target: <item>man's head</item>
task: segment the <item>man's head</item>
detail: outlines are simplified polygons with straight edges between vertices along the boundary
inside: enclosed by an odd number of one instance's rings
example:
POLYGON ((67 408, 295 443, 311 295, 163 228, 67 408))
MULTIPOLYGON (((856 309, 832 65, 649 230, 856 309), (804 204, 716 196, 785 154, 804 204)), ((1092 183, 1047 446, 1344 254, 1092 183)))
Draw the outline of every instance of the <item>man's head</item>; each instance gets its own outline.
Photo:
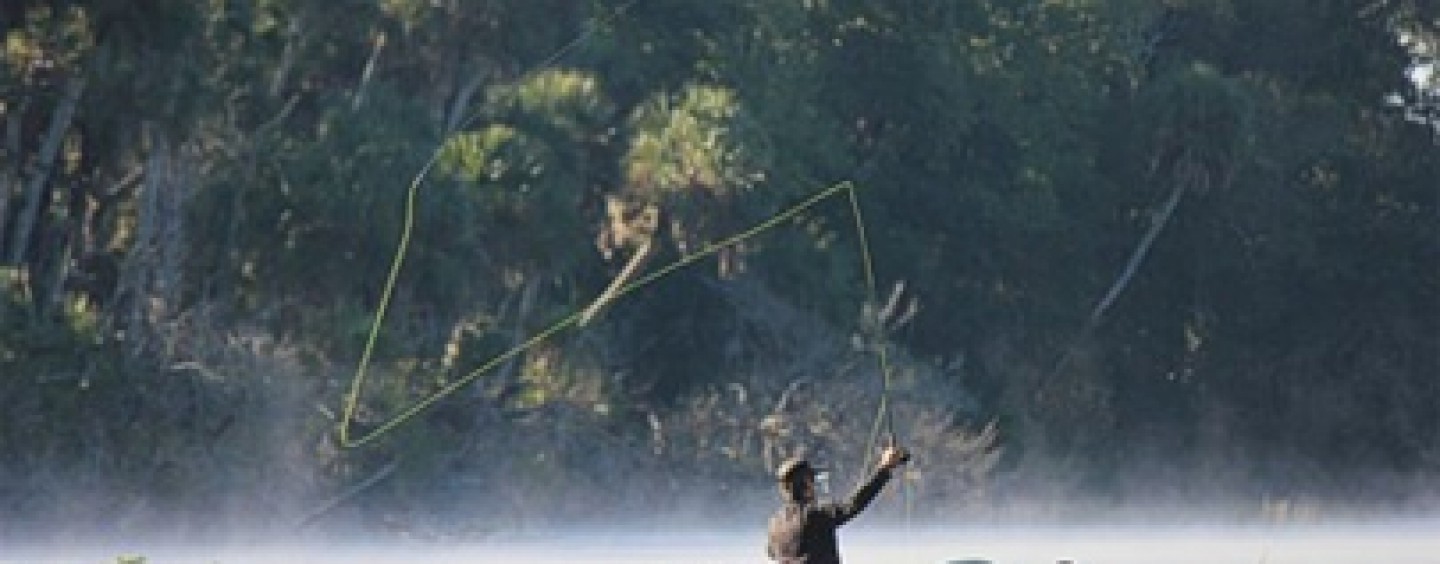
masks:
POLYGON ((792 458, 781 464, 777 470, 776 474, 782 496, 788 501, 801 502, 811 501, 815 498, 816 478, 820 471, 803 458, 792 458))

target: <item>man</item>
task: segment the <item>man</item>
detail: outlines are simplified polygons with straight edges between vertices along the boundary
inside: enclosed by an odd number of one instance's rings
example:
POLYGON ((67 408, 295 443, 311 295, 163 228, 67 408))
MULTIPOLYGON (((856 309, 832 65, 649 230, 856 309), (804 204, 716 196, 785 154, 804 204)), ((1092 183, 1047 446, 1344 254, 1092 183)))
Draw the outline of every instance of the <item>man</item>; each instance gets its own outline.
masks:
POLYGON ((883 451, 877 468, 872 476, 845 503, 819 503, 816 498, 816 469, 803 459, 792 459, 782 464, 777 472, 784 504, 770 520, 767 552, 770 558, 783 564, 837 564, 841 562, 838 549, 836 530, 866 508, 891 477, 892 470, 909 460, 909 455, 904 450, 890 445, 883 451))

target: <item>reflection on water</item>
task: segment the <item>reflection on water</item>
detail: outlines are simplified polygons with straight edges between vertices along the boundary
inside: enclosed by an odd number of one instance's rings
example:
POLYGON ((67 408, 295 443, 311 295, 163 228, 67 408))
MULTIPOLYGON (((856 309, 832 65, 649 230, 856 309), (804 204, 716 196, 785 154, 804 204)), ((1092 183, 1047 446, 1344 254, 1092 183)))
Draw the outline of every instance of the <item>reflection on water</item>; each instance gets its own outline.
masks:
MULTIPOLYGON (((848 564, 987 562, 995 564, 1054 564, 1058 562, 1109 564, 1339 564, 1368 563, 1399 564, 1440 564, 1440 524, 1408 524, 1403 525, 1269 529, 1194 529, 1154 531, 1087 528, 1074 529, 929 532, 885 531, 860 525, 842 533, 842 545, 848 564)), ((764 563, 762 531, 746 533, 701 534, 658 531, 615 534, 564 534, 488 543, 462 544, 347 542, 182 548, 118 544, 104 547, 31 547, 14 550, 0 549, 0 563, 113 563, 122 555, 144 555, 146 564, 235 563, 397 564, 402 563, 554 563, 597 562, 639 564, 699 563, 703 564, 764 563)))

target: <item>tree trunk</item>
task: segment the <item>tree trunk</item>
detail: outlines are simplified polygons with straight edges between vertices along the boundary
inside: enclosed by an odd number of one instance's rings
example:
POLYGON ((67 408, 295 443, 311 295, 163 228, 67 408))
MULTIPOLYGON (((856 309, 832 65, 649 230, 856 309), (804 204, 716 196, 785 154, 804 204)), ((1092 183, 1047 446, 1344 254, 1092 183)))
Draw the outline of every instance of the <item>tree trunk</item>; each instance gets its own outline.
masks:
MULTIPOLYGON (((65 287, 69 273, 77 237, 75 231, 68 225, 56 229, 63 230, 64 239, 56 253, 56 258, 51 270, 48 290, 44 294, 44 301, 39 303, 38 309, 42 312, 54 311, 63 304, 66 293, 65 287)), ((35 300, 39 301, 41 297, 37 295, 35 300)))
POLYGON ((184 245, 185 238, 183 216, 184 203, 188 196, 191 173, 190 164, 183 151, 173 147, 163 133, 153 133, 151 137, 145 177, 137 198, 135 237, 121 268, 120 292, 128 306, 118 313, 126 317, 120 321, 131 337, 133 354, 158 353, 164 358, 172 357, 177 334, 165 323, 179 313, 178 303, 182 288, 184 245))
POLYGON ((465 126, 469 120, 469 109, 471 100, 486 82, 484 74, 476 73, 467 80, 456 95, 449 113, 445 120, 445 130, 447 134, 456 132, 465 126))
POLYGON ((9 255, 10 263, 20 264, 27 249, 40 211, 40 206, 49 175, 59 152, 64 135, 68 129, 85 86, 84 77, 76 76, 69 79, 64 96, 52 117, 32 175, 25 192, 26 198, 19 220, 9 255))
MULTIPOLYGON (((511 337, 511 348, 522 346, 530 337, 526 331, 528 319, 534 307, 542 277, 537 274, 524 282, 522 287, 511 337)), ((517 374, 523 354, 509 359, 501 369, 497 381, 502 389, 512 384, 518 379, 517 374)))
POLYGON ((1163 206, 1152 218, 1151 225, 1135 248, 1121 273, 1102 298, 1096 303, 1079 335, 1073 340, 1051 370, 1049 380, 1053 380, 1068 364, 1070 360, 1078 351, 1080 343, 1089 337, 1099 325, 1104 315, 1126 288, 1146 258, 1154 242, 1169 223, 1176 209, 1186 193, 1196 181, 1195 175, 1189 172, 1195 166, 1182 157, 1178 166, 1185 169, 1172 171, 1172 180, 1174 187, 1163 206))
POLYGON ((377 33, 372 41, 372 50, 363 69, 361 77, 352 99, 352 111, 358 111, 364 103, 365 93, 372 79, 380 55, 386 43, 386 34, 382 31, 377 33))
POLYGON ((585 326, 592 320, 611 302, 620 296, 627 286, 637 279, 642 269, 655 254, 653 238, 642 242, 632 255, 626 265, 594 302, 584 310, 577 325, 585 326))
POLYGON ((4 129, 4 143, 1 162, 11 163, 0 171, 0 250, 4 249, 8 231, 9 203, 16 193, 16 189, 20 184, 21 164, 23 160, 20 149, 20 135, 22 123, 29 106, 29 100, 27 97, 17 108, 7 105, 4 129))
POLYGON ((278 99, 284 91, 285 83, 294 65, 300 45, 303 40, 305 13, 293 16, 286 27, 285 36, 285 43, 279 61, 275 66, 271 78, 268 93, 272 99, 278 99))
POLYGON ((1121 274, 1105 295, 1093 308, 1087 323, 1092 326, 1096 324, 1128 285, 1147 255, 1155 240, 1167 225, 1187 189, 1188 183, 1183 180, 1177 182, 1169 197, 1163 207, 1154 217, 1151 225, 1135 249, 1121 274))

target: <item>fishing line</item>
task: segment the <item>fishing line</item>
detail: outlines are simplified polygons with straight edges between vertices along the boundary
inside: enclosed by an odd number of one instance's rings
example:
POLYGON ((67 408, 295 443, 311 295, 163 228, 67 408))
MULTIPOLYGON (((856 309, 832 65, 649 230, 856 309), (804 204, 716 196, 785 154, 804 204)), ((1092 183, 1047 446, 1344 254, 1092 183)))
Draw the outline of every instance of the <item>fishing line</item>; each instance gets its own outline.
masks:
MULTIPOLYGON (((853 189, 847 191, 860 251, 869 308, 869 319, 862 318, 862 329, 868 324, 874 334, 869 337, 875 339, 876 354, 881 381, 881 390, 876 413, 865 450, 866 456, 857 480, 864 480, 865 472, 871 467, 883 427, 891 447, 898 446, 898 438, 894 429, 894 419, 890 404, 890 396, 892 369, 883 333, 884 321, 878 299, 873 260, 867 233, 857 193, 853 189)), ((902 479, 901 488, 904 500, 906 526, 908 531, 913 518, 913 493, 902 479)))
MULTIPOLYGON (((401 232, 356 370, 345 398, 338 433, 339 444, 344 448, 358 448, 371 443, 404 425, 420 414, 492 370, 566 330, 583 325, 588 308, 581 308, 538 332, 523 342, 491 358, 458 379, 410 405, 358 438, 352 436, 352 430, 377 343, 413 238, 419 190, 439 160, 445 146, 442 140, 410 182, 406 192, 401 232)), ((739 233, 706 245, 699 251, 681 258, 616 290, 609 298, 611 302, 653 283, 700 260, 762 234, 791 220, 820 203, 843 193, 848 196, 857 234, 868 302, 878 315, 878 303, 872 255, 854 183, 845 180, 817 192, 802 201, 739 233)), ((865 467, 869 467, 883 428, 893 442, 895 436, 890 406, 891 369, 886 346, 876 344, 881 380, 881 392, 866 451, 865 467)), ((537 68, 553 64, 581 44, 601 27, 618 17, 640 0, 632 0, 606 16, 593 21, 583 32, 532 68, 537 68)), ((463 130, 482 114, 473 112, 454 129, 463 130)), ((874 320, 877 340, 881 320, 874 320)))
MULTIPOLYGON (((356 371, 344 403, 342 418, 338 431, 340 444, 347 448, 358 447, 378 437, 374 431, 358 440, 350 440, 350 430, 358 406, 360 393, 377 343, 379 334, 390 305, 400 272, 407 257, 414 227, 419 188, 428 177, 443 153, 446 143, 442 139, 408 185, 404 208, 401 233, 356 371)), ((600 27, 614 21, 640 0, 631 0, 610 13, 593 21, 574 38, 537 64, 531 66, 531 70, 552 65, 592 36, 600 27)), ((453 131, 464 130, 483 114, 477 111, 471 113, 455 127, 453 131)), ((504 357, 508 358, 515 355, 507 353, 504 357)))
MULTIPOLYGON (((867 336, 878 340, 883 320, 879 319, 879 306, 872 255, 858 198, 854 190, 849 190, 848 195, 860 251, 864 279, 870 319, 861 321, 872 325, 868 328, 876 334, 867 336)), ((876 414, 867 443, 865 463, 861 468, 869 468, 872 462, 875 448, 878 444, 882 427, 891 439, 895 436, 889 402, 889 393, 891 382, 891 373, 887 348, 883 343, 875 342, 881 380, 881 392, 876 414)))
MULTIPOLYGON (((391 276, 379 306, 371 333, 347 398, 340 429, 340 444, 347 448, 356 448, 370 443, 404 424, 439 401, 471 383, 479 377, 563 331, 577 326, 584 316, 586 308, 581 308, 537 333, 524 342, 490 359, 468 373, 408 407, 359 438, 352 439, 349 432, 353 424, 361 390, 367 377, 367 366, 373 354, 375 338, 390 303, 391 290, 410 240, 410 232, 413 225, 415 197, 413 192, 407 200, 406 221, 396 259, 392 264, 391 276)), ((630 294, 698 261, 758 236, 795 218, 812 207, 842 193, 854 194, 855 184, 845 181, 831 186, 747 229, 724 239, 709 243, 696 253, 685 256, 620 288, 614 295, 614 300, 630 294)), ((881 398, 882 413, 888 413, 887 391, 881 398)), ((869 249, 862 251, 868 257, 869 249)))

